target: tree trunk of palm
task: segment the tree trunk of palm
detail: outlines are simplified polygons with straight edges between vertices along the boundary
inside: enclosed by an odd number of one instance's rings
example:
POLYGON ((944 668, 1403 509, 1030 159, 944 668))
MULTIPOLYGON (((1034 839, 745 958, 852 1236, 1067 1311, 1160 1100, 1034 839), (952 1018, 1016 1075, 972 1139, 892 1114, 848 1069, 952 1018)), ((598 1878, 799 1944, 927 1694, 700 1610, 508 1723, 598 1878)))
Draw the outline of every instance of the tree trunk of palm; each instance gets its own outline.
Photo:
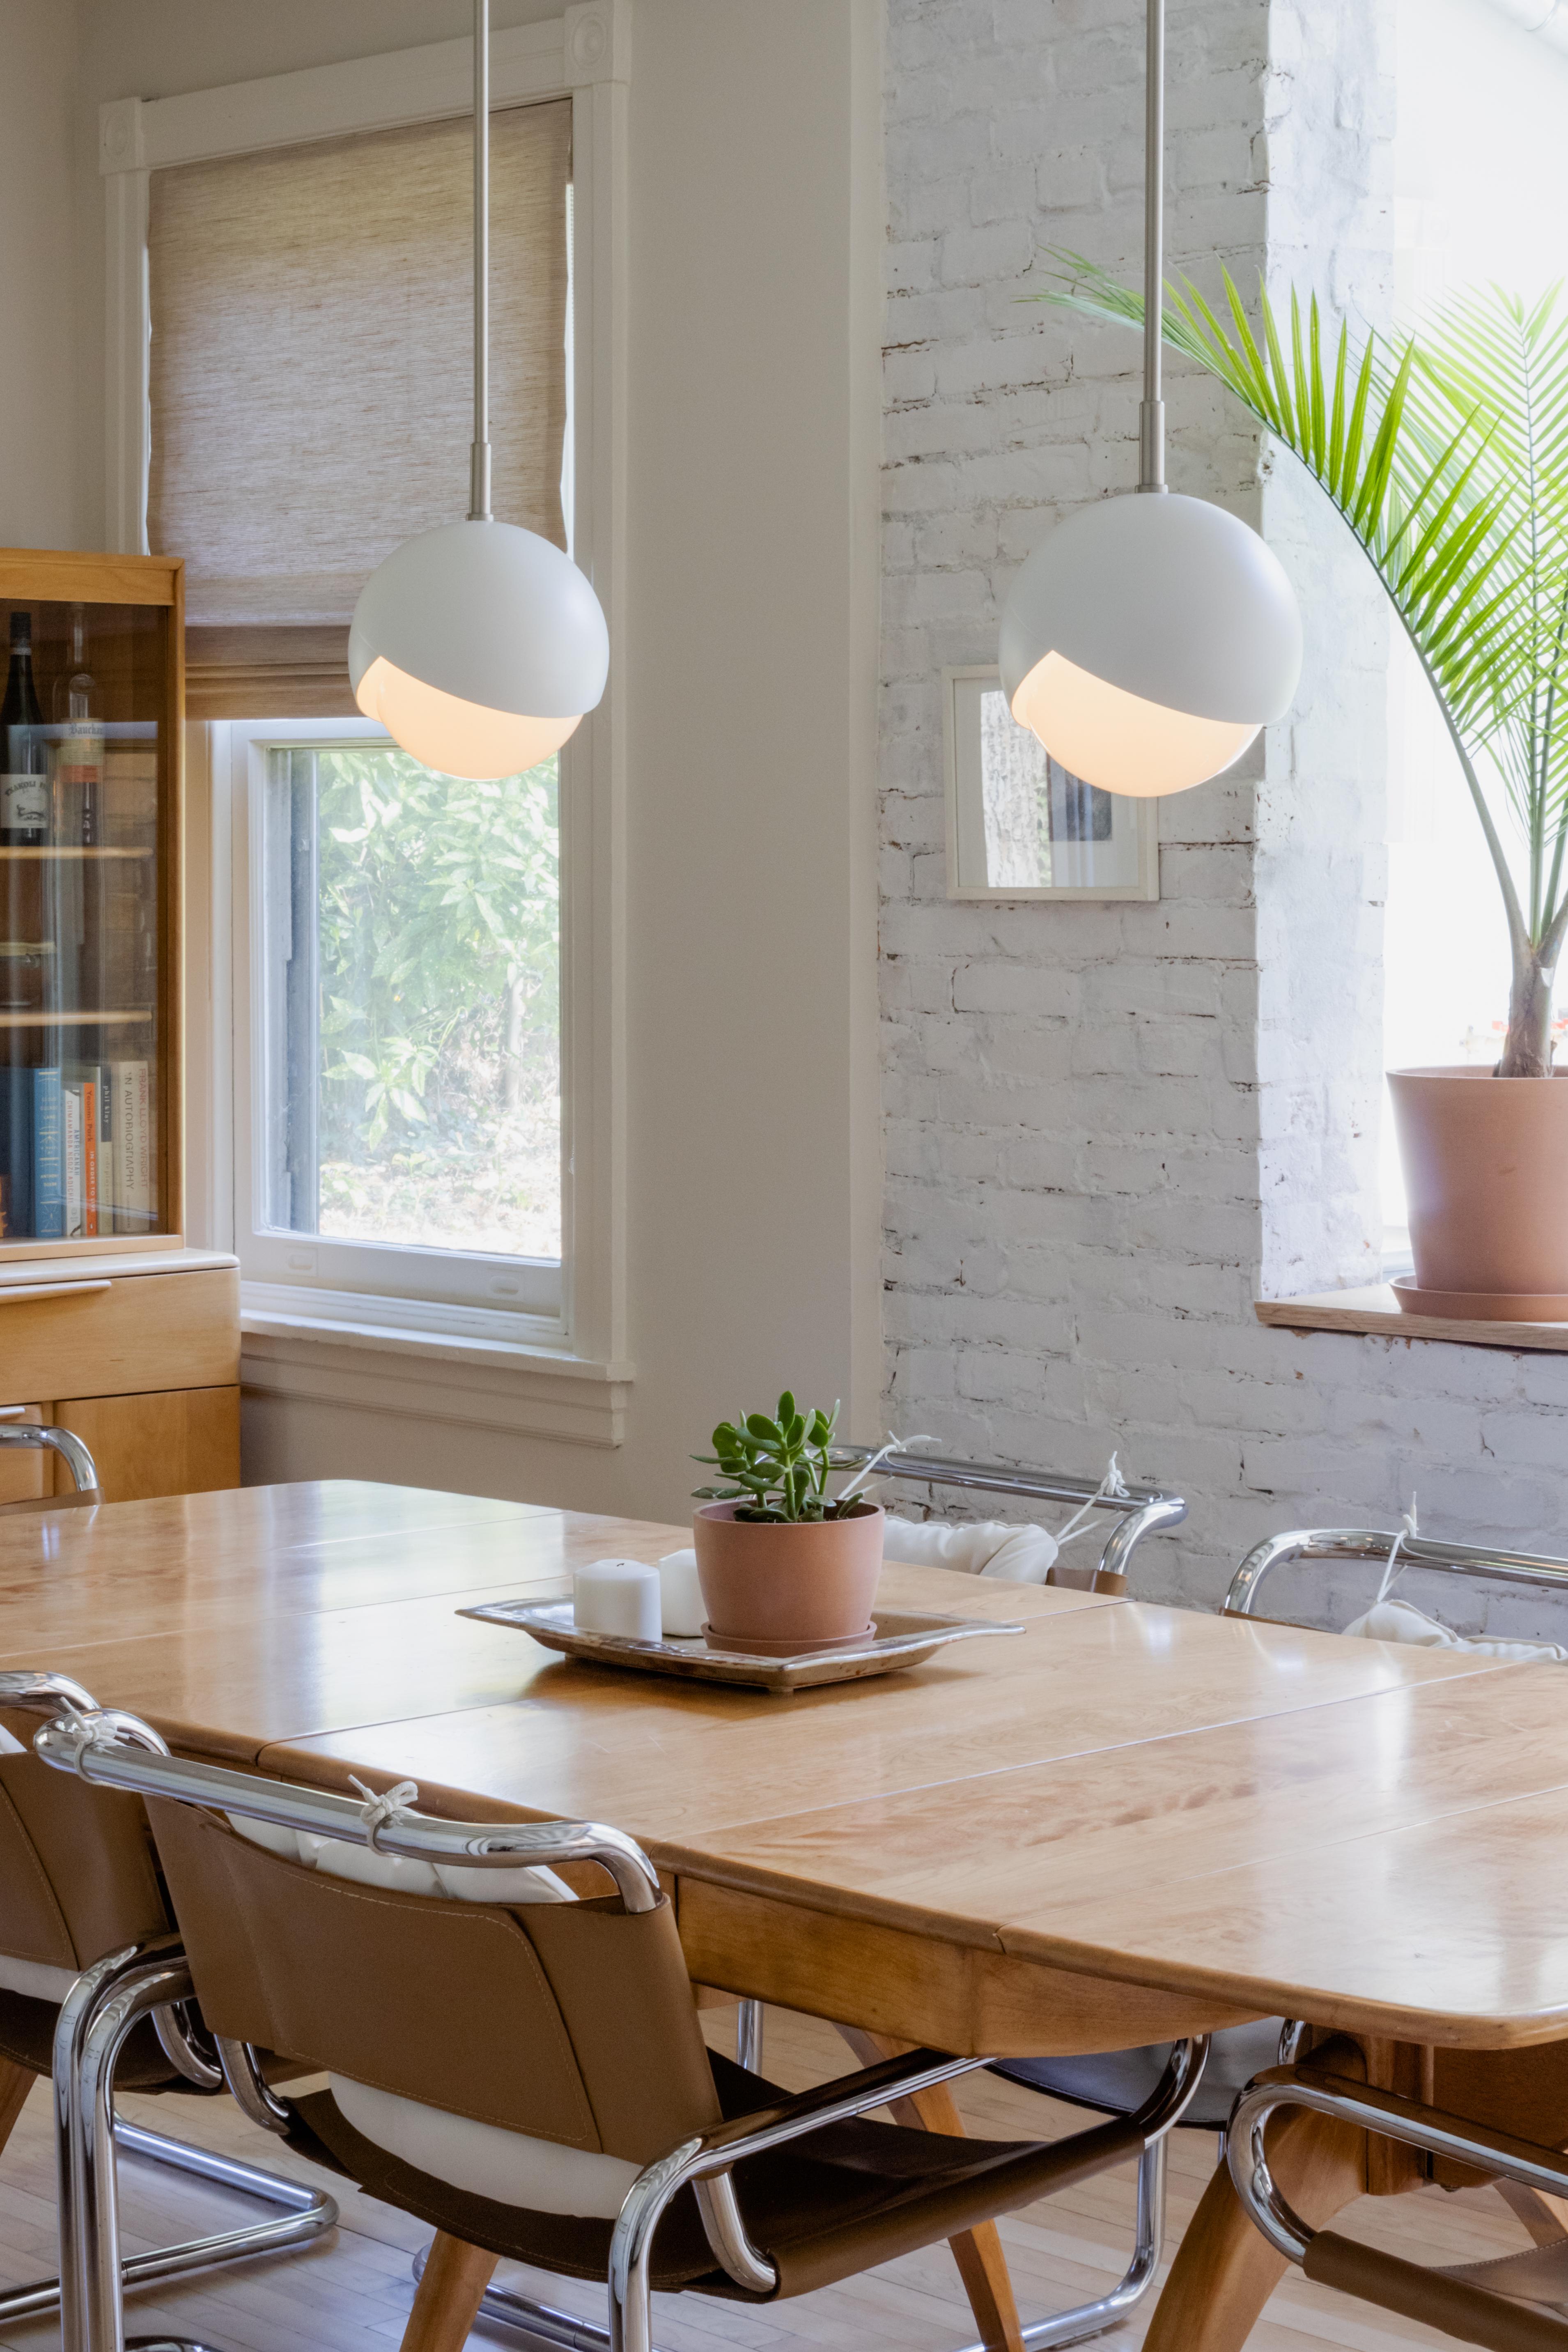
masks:
POLYGON ((1554 971, 1527 942, 1516 943, 1508 1027, 1502 1055, 1494 1074, 1504 1077, 1540 1077, 1552 1076, 1552 1033, 1554 971))

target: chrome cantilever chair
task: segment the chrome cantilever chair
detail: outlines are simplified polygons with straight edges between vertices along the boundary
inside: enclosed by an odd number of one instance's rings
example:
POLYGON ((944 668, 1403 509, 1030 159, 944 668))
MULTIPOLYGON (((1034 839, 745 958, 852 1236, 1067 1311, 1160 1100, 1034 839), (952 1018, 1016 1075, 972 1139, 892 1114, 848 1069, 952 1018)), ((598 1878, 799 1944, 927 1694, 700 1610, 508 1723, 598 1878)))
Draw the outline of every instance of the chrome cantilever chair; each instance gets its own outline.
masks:
MULTIPOLYGON (((877 1478, 1008 1496, 1030 1502, 1091 1508, 1105 1513, 1110 1521, 1099 1558, 1091 1568, 1057 1560, 1046 1581, 1119 1596, 1127 1593, 1127 1573, 1133 1552, 1148 1535, 1181 1525, 1188 1514, 1185 1500, 1173 1490, 1139 1484, 1125 1485, 1121 1495, 1105 1495, 1092 1479, 1007 1463, 976 1462, 897 1448, 882 1455, 877 1478)), ((874 1458, 873 1448, 847 1445, 834 1448, 831 1459, 835 1469, 859 1469, 874 1458)))
POLYGON ((1309 2062, 1262 2074, 1237 2099, 1229 2127, 1227 2160, 1242 2208, 1272 2247, 1317 2282, 1493 2352, 1563 2352, 1568 2346, 1568 2237, 1561 2234, 1514 2255, 1432 2269, 1362 2244, 1331 2230, 1314 2231, 1291 2208, 1271 2176, 1265 2143, 1268 2120, 1279 2107, 1304 2107, 1416 2149, 1434 2164, 1458 2166, 1537 2198, 1568 2198, 1568 2158, 1560 2150, 1337 2075, 1309 2062))
POLYGON ((71 1475, 74 1491, 0 1504, 0 1517, 89 1507, 102 1501, 96 1465, 87 1445, 73 1433, 57 1426, 0 1422, 0 1447, 50 1451, 61 1456, 71 1475))
MULTIPOLYGON (((902 1449, 885 1457, 879 1474, 897 1480, 1062 1506, 1089 1507, 1110 1521, 1104 1541, 1092 1566, 1057 1561, 1046 1581, 1123 1598, 1128 1592, 1132 1554, 1148 1536, 1180 1526, 1188 1515, 1184 1499, 1171 1488, 1128 1483, 1122 1495, 1103 1495, 1091 1478, 1012 1464, 974 1462, 902 1449)), ((1163 2043, 1106 2053, 996 2061, 992 2072, 1070 2105, 1126 2117, 1142 2109, 1171 2063, 1173 2045, 1163 2043)), ((1121 2323, 1154 2285, 1163 2252, 1165 2196, 1165 2144, 1163 2137, 1142 2152, 1139 2167, 1132 2258, 1121 2280, 1104 2296, 1022 2329, 1026 2352, 1085 2339, 1121 2323)), ((1182 2117, 1183 2126, 1214 2132, 1220 2148, 1234 2097, 1260 2069, 1294 2053, 1294 2027, 1280 2018, 1223 2030, 1211 2036, 1205 2074, 1182 2117)), ((761 2053, 761 2021, 758 2004, 742 2003, 737 2054, 761 2053)), ((835 1451, 835 1466, 859 1467, 871 1458, 871 1448, 845 1447, 835 1451)))
MULTIPOLYGON (((112 2116, 112 2090, 217 2094, 226 2087, 219 2061, 190 2008, 191 1982, 162 1886, 144 1810, 136 1798, 64 1782, 26 1749, 41 1717, 101 1721, 95 1701, 76 1683, 57 1674, 0 1673, 0 2150, 37 2076, 54 2076, 62 2275, 0 2294, 0 2325, 29 2319, 61 2305, 67 2352, 80 2352, 81 2289, 68 2247, 70 2217, 79 2206, 83 2101, 101 2110, 95 2199, 113 2217, 116 2196, 114 2148, 256 2198, 281 2212, 266 2221, 126 2258, 121 2269, 125 2287, 142 2286, 196 2268, 298 2246, 334 2226, 337 2206, 323 2193, 245 2162, 210 2153, 112 2116), (103 2042, 106 2018, 116 2030, 103 2042)), ((134 1736, 161 1749, 156 1733, 137 1726, 134 1736)))
MULTIPOLYGON (((1558 2210, 1538 2200, 1568 2198, 1568 2158, 1500 2124, 1568 2119, 1568 2090, 1552 2048, 1525 2053, 1532 2081, 1526 2095, 1509 2059, 1440 2048, 1432 2051, 1433 2105, 1333 2075, 1327 2054, 1262 2073, 1238 2097, 1229 2126, 1227 2153, 1232 2178, 1244 2210, 1274 2249, 1321 2284, 1497 2352, 1534 2352, 1548 2346, 1568 2348, 1568 2244, 1558 2210), (1449 2187, 1489 2179, 1539 2241, 1527 2252, 1485 2262, 1427 2270, 1328 2231, 1314 2231, 1294 2212, 1272 2179, 1263 2142, 1269 2116, 1289 2106, 1305 2107, 1413 2147, 1426 2157, 1432 2178, 1449 2187)), ((1486 1586, 1510 1585, 1568 1599, 1568 1559, 1377 1529, 1321 1528, 1289 1531, 1259 1542, 1244 1559, 1226 1596, 1226 1615, 1258 1619, 1263 1586, 1279 1570, 1306 1567, 1321 1584, 1346 1562, 1386 1569, 1394 1557, 1418 1570, 1486 1586)))
MULTIPOLYGON (((919 2050, 793 2097, 705 2047, 671 1908, 645 1854, 620 1832, 589 1822, 461 1823, 416 1815, 390 1796, 368 1802, 150 1752, 122 1717, 46 1725, 35 1746, 48 1765, 145 1801, 184 1933, 194 1982, 243 2104, 293 2147, 437 2231, 407 2336, 428 2352, 457 2352, 499 2256, 608 2284, 608 2331, 510 2294, 490 2306, 549 2344, 650 2352, 649 2292, 684 2289, 754 2304, 803 2293, 967 2229, 1119 2163, 1179 2120, 1202 2074, 1203 2041, 1180 2043, 1152 2101, 1138 2116, 1086 2129, 1064 2143, 981 2143, 866 2120, 868 2111, 985 2063, 919 2050), (279 2099, 245 2065, 244 2042, 284 2046, 331 2077, 328 2091, 279 2099), (615 1892, 578 1900, 549 1871, 562 1862, 601 1864, 615 1892)), ((89 2320, 85 2352, 121 2352, 111 2219, 79 2204, 89 2320)))
POLYGON ((1386 1568, 1397 1550, 1399 1564, 1485 1584, 1524 1586, 1568 1599, 1568 1559, 1496 1548, 1478 1547, 1392 1530, 1345 1528, 1317 1528, 1289 1531, 1263 1539, 1246 1555, 1228 1589, 1222 1613, 1235 1617, 1259 1616, 1258 1597, 1267 1580, 1281 1569, 1306 1565, 1322 1570, 1331 1562, 1363 1562, 1386 1568))

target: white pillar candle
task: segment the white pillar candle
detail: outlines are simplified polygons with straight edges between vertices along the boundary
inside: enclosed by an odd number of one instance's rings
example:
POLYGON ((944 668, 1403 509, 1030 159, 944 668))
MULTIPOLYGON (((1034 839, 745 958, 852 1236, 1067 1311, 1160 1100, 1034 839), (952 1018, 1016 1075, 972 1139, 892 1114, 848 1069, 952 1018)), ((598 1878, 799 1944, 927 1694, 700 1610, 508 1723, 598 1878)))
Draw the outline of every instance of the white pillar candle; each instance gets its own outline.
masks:
POLYGON ((695 1549, 687 1548, 662 1558, 658 1566, 661 1587, 662 1622, 665 1636, 700 1636, 708 1617, 699 1576, 695 1549))
POLYGON ((605 1559, 578 1569, 574 1574, 574 1618, 577 1629, 647 1641, 658 1641, 661 1631, 660 1579, 657 1568, 628 1559, 605 1559))

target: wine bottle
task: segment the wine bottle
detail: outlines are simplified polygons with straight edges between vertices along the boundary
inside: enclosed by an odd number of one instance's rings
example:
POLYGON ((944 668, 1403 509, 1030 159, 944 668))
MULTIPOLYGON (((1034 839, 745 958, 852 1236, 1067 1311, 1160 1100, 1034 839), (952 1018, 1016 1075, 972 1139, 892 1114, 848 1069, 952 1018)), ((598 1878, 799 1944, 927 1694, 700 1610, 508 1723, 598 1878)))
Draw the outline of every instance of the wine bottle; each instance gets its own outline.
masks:
POLYGON ((68 665, 55 680, 52 698, 56 757, 56 838, 89 848, 98 845, 104 739, 97 685, 89 668, 85 606, 71 605, 68 665))
MULTIPOLYGON (((0 704, 0 845, 13 849, 38 849, 47 840, 50 791, 46 733, 33 677, 30 613, 13 611, 10 616, 10 660, 5 695, 0 704)), ((36 1013, 42 1008, 47 960, 41 861, 26 857, 0 859, 0 1010, 12 1013, 36 1013)))
POLYGON ((10 846, 42 847, 48 834, 50 791, 46 734, 32 670, 31 614, 14 611, 10 617, 10 662, 4 700, 0 705, 0 844, 10 846))
MULTIPOLYGON (((103 1003, 101 898, 92 860, 69 855, 76 846, 90 853, 99 845, 104 737, 97 685, 89 668, 85 606, 72 604, 66 659, 53 684, 51 735, 54 742, 53 840, 67 851, 51 867, 49 877, 56 961, 52 969, 56 1010, 76 1012, 103 1003)), ((89 1051, 92 1041, 84 1035, 79 1042, 89 1051)))

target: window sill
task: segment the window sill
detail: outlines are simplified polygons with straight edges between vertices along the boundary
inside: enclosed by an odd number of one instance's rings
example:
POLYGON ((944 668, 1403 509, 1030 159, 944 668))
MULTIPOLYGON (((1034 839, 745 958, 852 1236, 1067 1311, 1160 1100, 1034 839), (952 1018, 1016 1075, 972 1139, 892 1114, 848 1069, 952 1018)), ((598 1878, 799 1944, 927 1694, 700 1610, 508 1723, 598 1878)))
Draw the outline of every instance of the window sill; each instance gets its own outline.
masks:
POLYGON ((620 1445, 633 1368, 579 1357, 549 1336, 551 1327, 528 1317, 269 1285, 246 1282, 241 1287, 242 1386, 253 1394, 355 1406, 432 1423, 451 1423, 602 1447, 620 1445))
POLYGON ((1279 1300, 1258 1301, 1254 1312, 1264 1326, 1300 1331, 1322 1330, 1547 1352, 1568 1352, 1568 1323, 1534 1323, 1470 1320, 1417 1315, 1403 1311, 1391 1286, 1383 1285, 1279 1300))

